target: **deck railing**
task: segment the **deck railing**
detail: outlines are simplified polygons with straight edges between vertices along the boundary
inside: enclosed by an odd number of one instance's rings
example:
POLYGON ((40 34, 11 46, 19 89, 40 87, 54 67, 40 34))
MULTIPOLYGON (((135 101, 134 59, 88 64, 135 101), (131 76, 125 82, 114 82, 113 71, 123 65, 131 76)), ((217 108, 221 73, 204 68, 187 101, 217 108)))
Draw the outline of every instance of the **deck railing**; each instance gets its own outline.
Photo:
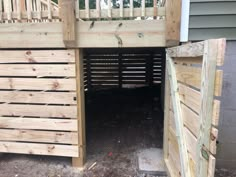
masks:
POLYGON ((0 0, 0 22, 3 23, 27 22, 41 22, 41 21, 57 19, 59 18, 58 4, 57 4, 50 0, 0 0))
MULTIPOLYGON (((113 20, 118 19, 136 19, 137 17, 141 17, 141 19, 157 19, 157 17, 160 17, 165 16, 165 9, 164 7, 160 7, 160 5, 159 1, 155 0, 148 6, 145 0, 141 0, 136 6, 139 6, 134 8, 134 0, 131 0, 125 5, 123 0, 119 0, 116 5, 112 4, 112 0, 108 0, 107 3, 102 3, 104 2, 100 0, 96 0, 96 3, 95 8, 91 9, 89 6, 89 0, 85 0, 84 5, 84 7, 79 7, 79 1, 82 1, 80 0, 75 0, 78 2, 75 2, 76 6, 76 18, 79 19, 90 19, 97 20, 104 19, 102 20, 111 19, 113 20)), ((137 0, 136 2, 135 4, 137 4, 137 0)))
MULTIPOLYGON (((77 20, 113 20, 120 19, 125 20, 144 19, 162 19, 165 15, 165 7, 161 7, 162 3, 158 0, 153 0, 149 5, 143 0, 138 1, 130 0, 128 3, 124 4, 125 0, 120 0, 116 2, 118 4, 114 5, 111 0, 106 1, 104 0, 94 0, 93 7, 90 7, 91 0, 75 0, 75 11, 77 20)), ((59 0, 59 5, 54 2, 50 0, 0 0, 0 22, 3 23, 29 22, 60 21, 60 2, 63 0, 59 0)))

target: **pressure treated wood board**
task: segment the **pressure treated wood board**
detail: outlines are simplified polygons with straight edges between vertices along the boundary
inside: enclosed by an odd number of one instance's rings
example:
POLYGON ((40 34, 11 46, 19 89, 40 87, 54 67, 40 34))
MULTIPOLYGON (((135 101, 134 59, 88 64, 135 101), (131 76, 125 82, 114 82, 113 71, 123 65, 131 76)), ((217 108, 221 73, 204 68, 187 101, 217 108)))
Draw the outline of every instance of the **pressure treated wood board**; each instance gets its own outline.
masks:
MULTIPOLYGON (((113 47, 165 47, 165 20, 122 20, 118 20, 116 21, 95 21, 93 24, 93 21, 82 21, 76 22, 77 28, 76 34, 77 36, 77 43, 76 47, 83 48, 89 48, 93 47, 97 48, 108 47, 108 48, 113 47)), ((48 23, 46 22, 44 23, 23 23, 1 24, 0 33, 1 33, 0 40, 0 47, 3 48, 65 48, 65 44, 63 42, 62 26, 61 22, 52 22, 48 23)))
POLYGON ((220 102, 216 96, 221 96, 222 82, 222 71, 216 66, 222 66, 224 61, 225 47, 225 39, 220 39, 216 40, 210 40, 202 42, 183 45, 178 47, 167 49, 167 62, 172 63, 172 65, 167 65, 168 76, 171 88, 166 90, 166 95, 169 95, 172 101, 168 105, 168 109, 165 110, 165 114, 169 117, 165 117, 165 136, 164 140, 165 148, 165 160, 168 170, 168 174, 171 176, 189 176, 186 169, 190 171, 191 176, 196 176, 213 177, 215 166, 216 143, 218 136, 218 129, 220 102), (180 113, 176 111, 176 102, 180 104, 179 108, 181 111, 180 113), (182 128, 178 125, 180 117, 182 120, 182 128), (183 146, 187 147, 184 155, 183 151, 183 146), (189 163, 183 163, 183 159, 189 163), (182 142, 179 141, 181 137, 182 142))
POLYGON ((79 149, 78 144, 79 140, 78 129, 78 111, 80 110, 77 106, 76 77, 75 50, 2 50, 0 53, 0 125, 0 152, 9 153, 37 154, 42 155, 49 155, 75 157, 79 157, 79 149))

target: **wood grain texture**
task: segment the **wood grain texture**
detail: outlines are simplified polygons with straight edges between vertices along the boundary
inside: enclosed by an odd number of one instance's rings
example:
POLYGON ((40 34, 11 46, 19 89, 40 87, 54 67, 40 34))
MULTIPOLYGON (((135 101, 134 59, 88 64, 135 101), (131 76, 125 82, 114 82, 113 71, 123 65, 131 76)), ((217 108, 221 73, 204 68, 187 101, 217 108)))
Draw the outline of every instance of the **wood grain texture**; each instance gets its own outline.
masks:
POLYGON ((74 91, 76 90, 76 86, 75 79, 55 79, 47 78, 49 79, 37 78, 0 78, 0 89, 7 89, 26 90, 41 90, 46 91, 44 90, 57 91, 74 91))
POLYGON ((76 118, 77 116, 77 106, 61 106, 41 105, 31 105, 13 104, 1 104, 0 107, 0 115, 9 116, 29 116, 44 117, 48 117, 67 118, 76 118))
POLYGON ((0 105, 0 152, 31 154, 79 157, 79 148, 78 144, 79 140, 78 127, 78 106, 76 90, 76 79, 75 50, 12 50, 1 50, 0 55, 0 105), (46 76, 45 78, 39 78, 46 76))
POLYGON ((22 50, 23 51, 17 50, 11 50, 9 53, 9 50, 1 50, 0 53, 0 64, 6 63, 4 64, 11 63, 27 63, 31 64, 46 63, 75 63, 75 55, 73 50, 26 50, 28 51, 22 50))
POLYGON ((209 153, 206 151, 210 149, 210 136, 206 136, 206 135, 210 135, 211 126, 212 122, 213 102, 215 84, 216 68, 217 49, 218 45, 216 40, 210 40, 205 42, 204 46, 205 44, 204 52, 202 68, 201 83, 201 100, 200 121, 200 131, 198 139, 197 152, 196 150, 197 154, 198 157, 196 163, 197 163, 196 174, 198 176, 207 177, 208 173, 208 161, 209 159, 204 158, 203 152, 209 153))
POLYGON ((76 45, 76 23, 75 6, 75 0, 62 0, 60 6, 61 4, 60 13, 62 23, 63 41, 66 46, 67 47, 71 47, 76 45))
MULTIPOLYGON (((178 81, 196 88, 199 89, 201 88, 201 79, 202 69, 198 67, 194 67, 181 65, 176 65, 176 72, 178 81)), ((221 96, 222 90, 223 71, 221 70, 216 70, 215 78, 215 82, 213 83, 215 84, 214 88, 214 92, 215 96, 221 96)))
POLYGON ((170 83, 170 87, 172 102, 173 109, 176 127, 176 136, 178 143, 180 154, 181 170, 181 174, 185 177, 187 177, 191 175, 191 173, 189 165, 189 159, 186 146, 186 140, 184 135, 183 128, 184 127, 182 114, 181 109, 179 96, 178 92, 177 81, 176 73, 174 64, 172 59, 167 55, 167 63, 166 67, 167 67, 169 81, 170 83))
POLYGON ((40 118, 42 119, 30 118, 25 118, 7 117, 0 117, 0 128, 7 128, 24 129, 28 129, 47 130, 52 130, 77 131, 78 129, 76 125, 77 121, 76 120, 54 119, 46 119, 40 118))
POLYGON ((77 146, 65 145, 45 144, 27 143, 8 142, 0 142, 0 152, 9 153, 27 154, 44 155, 62 156, 69 157, 77 157, 79 156, 79 152, 78 151, 77 146))
POLYGON ((27 65, 9 64, 0 64, 0 76, 22 76, 41 77, 57 76, 66 77, 75 77, 75 66, 73 65, 55 65, 51 64, 39 65, 35 64, 27 65))
MULTIPOLYGON (((181 11, 181 7, 182 1, 180 0, 167 0, 166 3, 165 8, 166 6, 166 42, 167 46, 175 46, 179 44, 180 38, 180 29, 181 11)), ((171 54, 170 56, 172 57, 171 54)))
POLYGON ((33 103, 52 104, 77 104, 76 101, 76 93, 70 92, 38 92, 20 91, 0 91, 0 102, 22 103, 33 103))
MULTIPOLYGON (((151 21, 147 20, 137 21, 139 20, 133 21, 118 20, 116 21, 96 21, 91 29, 91 21, 76 22, 77 24, 77 43, 76 47, 81 48, 100 47, 146 47, 158 47, 165 46, 165 20, 155 20, 151 21), (121 39, 122 43, 120 42, 119 38, 121 39)), ((3 35, 0 35, 0 47, 3 48, 65 48, 65 44, 63 43, 62 26, 61 22, 51 22, 50 25, 46 23, 35 23, 23 24, 19 23, 11 24, 1 24, 0 33, 3 35), (11 38, 7 37, 10 33, 11 38)))
POLYGON ((70 132, 54 131, 48 131, 44 130, 40 131, 34 130, 28 130, 22 129, 24 130, 10 129, 0 129, 0 135, 1 133, 0 140, 1 141, 15 141, 30 142, 49 143, 71 144, 76 144, 78 141, 78 134, 74 132, 70 132))

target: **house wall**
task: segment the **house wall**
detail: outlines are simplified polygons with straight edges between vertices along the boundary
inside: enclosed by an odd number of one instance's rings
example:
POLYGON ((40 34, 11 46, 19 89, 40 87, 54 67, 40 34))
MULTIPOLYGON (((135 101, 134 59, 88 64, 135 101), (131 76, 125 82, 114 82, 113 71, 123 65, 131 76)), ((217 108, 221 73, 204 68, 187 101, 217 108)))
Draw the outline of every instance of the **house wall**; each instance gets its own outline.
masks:
POLYGON ((234 168, 235 170, 236 164, 236 150, 235 152, 236 146, 236 41, 228 41, 227 44, 226 54, 225 59, 225 63, 222 69, 223 69, 224 74, 223 79, 223 91, 221 99, 221 111, 219 129, 219 140, 217 156, 217 163, 216 165, 221 168, 234 168))
POLYGON ((221 38, 223 37, 228 39, 229 40, 236 40, 236 0, 190 0, 190 6, 189 29, 189 41, 196 41, 214 38, 221 38))

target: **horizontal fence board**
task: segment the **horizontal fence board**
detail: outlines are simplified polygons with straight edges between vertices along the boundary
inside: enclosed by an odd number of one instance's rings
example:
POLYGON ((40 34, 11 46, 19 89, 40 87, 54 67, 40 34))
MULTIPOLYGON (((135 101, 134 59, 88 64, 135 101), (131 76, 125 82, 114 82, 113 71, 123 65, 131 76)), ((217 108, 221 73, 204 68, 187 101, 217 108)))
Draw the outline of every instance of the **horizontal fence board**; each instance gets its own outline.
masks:
POLYGON ((55 79, 31 78, 0 78, 0 89, 8 89, 27 90, 44 90, 59 91, 63 90, 68 91, 74 91, 76 90, 76 86, 75 79, 55 79))
POLYGON ((42 105, 29 105, 21 104, 23 105, 13 104, 0 104, 0 116, 23 116, 48 117, 67 118, 77 118, 77 106, 62 106, 42 105))
POLYGON ((3 63, 74 63, 75 61, 75 55, 73 50, 27 50, 29 51, 21 50, 23 51, 15 50, 10 50, 12 51, 6 50, 1 50, 0 53, 1 53, 0 58, 0 64, 3 63))
POLYGON ((41 77, 49 76, 52 77, 58 76, 67 77, 75 77, 75 66, 73 65, 64 65, 42 64, 23 65, 15 64, 0 64, 0 76, 22 76, 41 77))
POLYGON ((21 50, 2 50, 0 53, 0 137, 0 152, 28 154, 49 155, 60 156, 79 157, 78 139, 78 133, 77 100, 75 70, 75 54, 74 50, 29 50, 25 51, 21 50))
POLYGON ((20 91, 0 91, 0 102, 27 103, 36 103, 55 104, 76 104, 76 92, 67 92, 69 93, 63 92, 38 92, 20 91))
POLYGON ((70 144, 77 144, 78 142, 78 134, 75 132, 64 132, 50 131, 46 131, 28 130, 4 129, 0 129, 0 141, 14 141, 31 142, 50 143, 70 144))
MULTIPOLYGON (((177 80, 184 83, 188 85, 190 85, 199 89, 201 88, 201 75, 202 71, 201 68, 187 66, 181 65, 176 64, 178 65, 175 65, 176 69, 176 72, 177 80)), ((214 92, 215 96, 220 96, 222 91, 222 87, 223 73, 221 70, 216 70, 215 87, 213 88, 215 88, 214 92)))
POLYGON ((0 152, 9 153, 29 154, 40 155, 47 155, 71 157, 79 157, 79 153, 78 148, 77 146, 67 145, 63 145, 45 144, 27 143, 8 142, 0 142, 0 152))
POLYGON ((0 117, 0 128, 8 128, 23 129, 27 129, 46 130, 50 130, 69 131, 77 131, 78 129, 77 124, 77 120, 67 119, 48 119, 40 118, 42 119, 36 118, 25 118, 7 117, 0 117))

